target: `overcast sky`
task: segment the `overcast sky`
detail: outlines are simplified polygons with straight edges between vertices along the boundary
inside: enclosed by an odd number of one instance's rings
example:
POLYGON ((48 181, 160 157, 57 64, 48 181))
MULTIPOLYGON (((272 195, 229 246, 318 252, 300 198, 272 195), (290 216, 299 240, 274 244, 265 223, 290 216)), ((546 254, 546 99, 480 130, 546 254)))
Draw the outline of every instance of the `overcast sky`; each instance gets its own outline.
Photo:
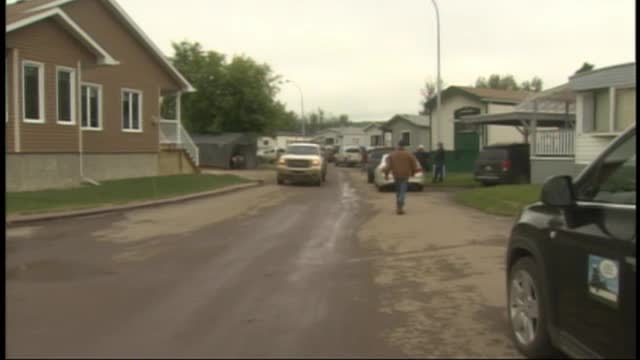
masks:
MULTIPOLYGON (((199 42, 206 48, 229 55, 244 54, 271 65, 275 72, 298 83, 304 92, 305 111, 321 108, 333 114, 346 113, 353 120, 388 120, 394 113, 415 113, 419 110, 420 90, 425 79, 436 79, 436 27, 434 10, 430 0, 118 0, 121 5, 166 54, 172 55, 171 42, 186 39, 199 42)), ((536 76, 543 78, 545 88, 562 84, 585 60, 599 67, 635 61, 635 0, 439 0, 441 24, 441 67, 443 81, 449 85, 473 85, 478 76, 494 73, 511 73, 520 81, 536 76)), ((299 93, 290 85, 284 85, 279 97, 292 110, 299 111, 299 93)))

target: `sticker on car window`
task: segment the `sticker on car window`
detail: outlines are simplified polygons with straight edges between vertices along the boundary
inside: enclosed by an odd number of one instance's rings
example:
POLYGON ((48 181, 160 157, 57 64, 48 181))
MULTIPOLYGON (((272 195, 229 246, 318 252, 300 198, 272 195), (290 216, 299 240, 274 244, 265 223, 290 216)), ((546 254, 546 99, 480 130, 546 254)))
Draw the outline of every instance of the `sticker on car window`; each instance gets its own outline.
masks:
POLYGON ((589 255, 588 284, 590 295, 596 299, 609 305, 617 306, 619 290, 619 266, 618 262, 613 260, 594 255, 589 255))

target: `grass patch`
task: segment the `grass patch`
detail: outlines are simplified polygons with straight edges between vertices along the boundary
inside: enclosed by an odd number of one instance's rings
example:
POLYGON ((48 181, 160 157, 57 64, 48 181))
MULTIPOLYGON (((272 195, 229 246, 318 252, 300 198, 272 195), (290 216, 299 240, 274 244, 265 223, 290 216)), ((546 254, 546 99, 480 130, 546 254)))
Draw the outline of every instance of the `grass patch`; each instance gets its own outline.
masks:
POLYGON ((191 174, 187 175, 177 175, 105 181, 99 186, 85 185, 77 188, 22 192, 6 192, 6 210, 8 214, 22 214, 64 210, 70 210, 94 207, 113 204, 122 204, 131 202, 166 198, 206 191, 233 185, 249 182, 249 180, 233 175, 218 175, 191 174))
POLYGON ((524 206, 539 200, 541 188, 540 185, 525 184, 527 185, 502 185, 473 189, 460 192, 455 195, 455 200, 464 205, 492 214, 506 216, 516 216, 522 208, 524 206))
POLYGON ((481 186, 480 184, 473 179, 473 173, 459 173, 455 172, 447 173, 444 178, 442 183, 432 183, 433 175, 433 170, 425 174, 425 188, 473 188, 481 186))

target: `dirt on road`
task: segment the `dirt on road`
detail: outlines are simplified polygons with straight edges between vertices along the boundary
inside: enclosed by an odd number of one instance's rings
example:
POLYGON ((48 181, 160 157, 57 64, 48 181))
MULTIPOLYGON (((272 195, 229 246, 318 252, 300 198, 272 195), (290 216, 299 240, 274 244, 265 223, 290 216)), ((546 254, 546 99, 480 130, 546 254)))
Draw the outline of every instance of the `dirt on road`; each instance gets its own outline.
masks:
POLYGON ((451 193, 439 192, 408 193, 405 216, 395 215, 395 194, 391 192, 378 192, 373 185, 367 184, 360 174, 352 173, 353 183, 363 192, 373 214, 358 232, 359 242, 372 256, 355 260, 371 262, 373 266, 373 279, 381 295, 380 311, 401 320, 384 334, 390 345, 399 347, 406 355, 418 357, 519 357, 508 336, 507 323, 504 260, 507 238, 513 220, 489 215, 455 205, 451 199, 451 193))
POLYGON ((394 215, 394 193, 377 193, 357 169, 330 168, 328 182, 321 187, 267 185, 233 194, 159 207, 54 221, 8 228, 6 246, 7 357, 156 357, 173 358, 198 357, 517 357, 507 336, 503 260, 510 220, 486 215, 453 204, 444 193, 409 193, 406 216, 394 215))

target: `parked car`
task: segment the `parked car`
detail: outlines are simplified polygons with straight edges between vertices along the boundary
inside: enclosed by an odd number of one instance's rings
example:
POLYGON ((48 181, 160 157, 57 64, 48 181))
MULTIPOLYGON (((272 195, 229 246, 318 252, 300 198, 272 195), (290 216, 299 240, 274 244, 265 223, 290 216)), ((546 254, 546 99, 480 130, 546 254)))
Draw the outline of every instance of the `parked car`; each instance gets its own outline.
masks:
MULTIPOLYGON (((382 190, 393 188, 394 184, 395 184, 393 175, 390 172, 387 180, 385 177, 383 170, 386 165, 386 158, 390 155, 387 153, 382 156, 378 165, 375 170, 374 177, 374 183, 379 191, 384 191, 382 190)), ((421 170, 409 179, 409 189, 412 190, 422 191, 424 187, 424 176, 421 170)), ((419 169, 419 164, 416 164, 419 169)))
POLYGON ((277 164, 277 183, 281 185, 286 181, 310 181, 316 185, 320 186, 326 179, 327 167, 327 163, 322 155, 321 150, 319 145, 310 143, 296 143, 288 146, 285 154, 280 157, 277 164))
POLYGON ((340 152, 335 155, 335 161, 337 166, 356 166, 361 163, 362 159, 361 149, 358 147, 345 147, 344 151, 340 152))
POLYGON ((526 207, 517 219, 511 233, 506 260, 508 308, 511 335, 517 348, 528 357, 549 358, 558 350, 577 358, 636 358, 636 133, 634 125, 610 144, 573 182, 570 176, 559 176, 548 179, 543 186, 540 201, 526 207))
POLYGON ((373 148, 368 151, 368 156, 366 168, 367 170, 367 177, 368 183, 373 183, 375 176, 375 170, 380 163, 381 160, 384 155, 390 153, 395 149, 392 147, 379 147, 377 148, 373 148))
POLYGON ((275 149, 267 148, 268 149, 263 149, 258 151, 257 155, 262 161, 270 163, 274 162, 276 159, 276 151, 275 149))
POLYGON ((496 144, 487 146, 478 154, 478 158, 475 163, 474 175, 474 179, 484 185, 505 184, 517 184, 530 182, 530 171, 529 144, 496 144))

